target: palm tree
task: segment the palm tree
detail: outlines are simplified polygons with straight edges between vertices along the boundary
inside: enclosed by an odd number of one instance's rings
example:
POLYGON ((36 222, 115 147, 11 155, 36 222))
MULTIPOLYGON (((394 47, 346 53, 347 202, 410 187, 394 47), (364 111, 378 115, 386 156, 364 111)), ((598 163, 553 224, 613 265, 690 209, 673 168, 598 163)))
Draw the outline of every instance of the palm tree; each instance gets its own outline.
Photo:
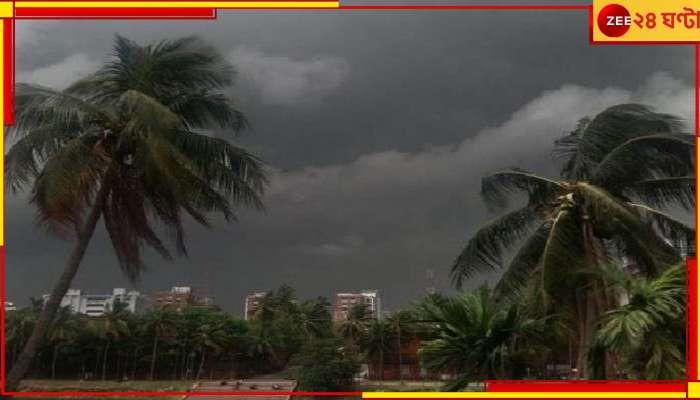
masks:
POLYGON ((159 340, 167 336, 171 336, 174 332, 176 328, 176 322, 173 314, 166 305, 152 310, 147 314, 142 326, 141 327, 142 331, 147 333, 153 336, 152 354, 151 358, 150 375, 149 374, 150 380, 154 380, 157 356, 159 340))
POLYGON ((363 304, 355 304, 348 310, 347 317, 342 321, 341 321, 337 328, 339 336, 347 341, 353 346, 357 345, 366 331, 368 322, 367 309, 367 305, 363 304))
POLYGON ((406 311, 400 311, 389 316, 387 320, 393 331, 396 342, 396 349, 398 360, 399 376, 399 380, 403 380, 403 372, 402 368, 403 362, 403 352, 402 350, 404 345, 414 338, 414 319, 410 312, 406 311))
POLYGON ((199 379, 203 370, 209 352, 215 352, 222 349, 226 340, 225 332, 222 326, 219 323, 213 322, 202 324, 195 333, 194 338, 194 343, 200 353, 200 362, 195 379, 199 379))
POLYGON ((637 379, 682 379, 685 375, 685 334, 684 327, 686 308, 686 286, 685 265, 679 264, 668 269, 658 277, 651 279, 641 276, 634 276, 614 266, 610 266, 603 270, 615 288, 625 300, 625 304, 604 314, 600 321, 593 348, 598 350, 591 355, 591 367, 595 377, 606 377, 605 362, 600 354, 611 353, 619 357, 621 364, 617 367, 637 379))
POLYGON ((215 128, 237 132, 246 126, 245 118, 223 91, 233 83, 233 68, 216 50, 191 37, 142 46, 117 35, 113 60, 90 76, 61 91, 19 83, 16 88, 17 124, 7 142, 12 144, 6 156, 6 182, 15 192, 31 185, 31 201, 38 209, 38 221, 49 230, 76 239, 63 273, 54 288, 33 333, 7 378, 7 389, 13 390, 28 370, 64 295, 79 267, 99 220, 103 220, 121 268, 129 279, 137 279, 143 268, 140 249, 146 244, 169 260, 172 255, 153 229, 154 223, 170 228, 178 255, 186 255, 182 217, 187 214, 200 224, 208 226, 207 212, 221 213, 228 221, 235 218, 234 205, 262 208, 260 198, 266 182, 265 172, 255 156, 223 139, 202 134, 206 130, 215 128))
POLYGON ((583 119, 573 132, 556 142, 556 152, 565 158, 560 179, 551 179, 517 168, 508 169, 486 176, 482 182, 482 193, 489 205, 502 208, 508 206, 508 197, 517 191, 527 195, 526 205, 488 223, 473 236, 452 266, 453 277, 458 287, 475 273, 501 268, 507 255, 511 256, 496 290, 505 296, 517 296, 527 286, 531 295, 539 298, 546 314, 549 310, 574 315, 577 352, 577 367, 580 375, 586 372, 586 349, 591 345, 593 321, 617 305, 605 280, 590 274, 574 274, 575 271, 596 269, 616 258, 632 260, 647 276, 654 276, 668 266, 680 261, 678 251, 665 240, 687 245, 694 237, 694 229, 669 214, 664 207, 677 206, 690 211, 694 206, 695 175, 694 136, 680 133, 680 120, 674 116, 656 113, 643 105, 628 104, 610 107, 592 119, 583 119))
POLYGON ((16 311, 6 313, 6 348, 10 349, 8 354, 10 358, 7 365, 14 365, 20 350, 25 345, 26 341, 30 336, 36 323, 36 313, 32 307, 26 307, 16 311))
POLYGON ((77 334, 76 320, 73 317, 69 308, 65 307, 60 309, 52 325, 51 330, 48 336, 49 341, 53 348, 52 352, 51 373, 51 379, 55 379, 56 373, 56 365, 61 347, 67 345, 76 338, 77 334))
POLYGON ((106 380, 107 362, 110 348, 115 342, 128 336, 129 332, 126 312, 116 307, 116 309, 108 311, 102 316, 92 322, 92 326, 96 335, 104 344, 103 348, 102 369, 102 381, 106 380))
POLYGON ((331 304, 326 298, 321 297, 311 300, 306 300, 299 305, 298 319, 298 323, 307 339, 327 337, 331 334, 332 322, 332 317, 329 308, 331 304))
POLYGON ((391 325, 385 320, 380 320, 374 319, 367 327, 367 329, 360 342, 361 348, 367 356, 369 362, 378 365, 379 377, 380 381, 384 379, 384 368, 385 354, 389 353, 394 349, 393 342, 395 336, 391 325))
POLYGON ((425 304, 422 308, 424 321, 434 325, 437 337, 419 351, 423 365, 431 372, 446 373, 455 373, 456 377, 446 384, 446 390, 451 391, 464 389, 470 381, 497 377, 503 379, 511 377, 517 373, 523 351, 534 351, 537 347, 537 341, 544 328, 544 320, 525 318, 517 303, 507 304, 499 303, 492 290, 485 286, 474 292, 461 294, 454 298, 444 299, 431 305, 425 304))

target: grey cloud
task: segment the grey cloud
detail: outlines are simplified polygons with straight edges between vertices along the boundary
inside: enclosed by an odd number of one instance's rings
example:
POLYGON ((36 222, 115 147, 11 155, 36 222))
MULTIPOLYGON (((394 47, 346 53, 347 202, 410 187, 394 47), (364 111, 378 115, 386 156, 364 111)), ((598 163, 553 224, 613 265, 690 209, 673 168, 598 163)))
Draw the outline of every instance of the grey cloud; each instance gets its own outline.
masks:
POLYGON ((101 64, 87 55, 82 53, 76 53, 54 64, 40 67, 31 71, 21 71, 16 75, 17 82, 32 83, 59 89, 63 89, 76 80, 84 77, 98 69, 101 64))
POLYGON ((263 103, 277 105, 287 105, 313 103, 321 100, 324 96, 340 87, 348 72, 348 65, 342 58, 330 56, 317 56, 307 60, 293 59, 287 56, 271 55, 243 46, 239 46, 231 52, 230 58, 237 68, 240 75, 241 84, 251 84, 263 103))

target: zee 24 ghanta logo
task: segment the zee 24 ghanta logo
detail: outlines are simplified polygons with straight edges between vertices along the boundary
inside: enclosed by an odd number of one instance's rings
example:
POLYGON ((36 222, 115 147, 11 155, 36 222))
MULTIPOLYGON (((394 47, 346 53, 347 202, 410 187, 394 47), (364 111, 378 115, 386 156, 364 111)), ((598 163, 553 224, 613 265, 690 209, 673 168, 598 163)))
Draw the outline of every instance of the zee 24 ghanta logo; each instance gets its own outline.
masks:
POLYGON ((601 9, 597 16, 597 25, 600 31, 607 37, 616 38, 623 36, 634 26, 640 31, 675 31, 679 33, 684 31, 695 36, 700 32, 700 12, 679 2, 674 1, 678 4, 668 4, 667 7, 657 5, 656 11, 635 12, 632 14, 625 6, 618 4, 608 4, 601 9))

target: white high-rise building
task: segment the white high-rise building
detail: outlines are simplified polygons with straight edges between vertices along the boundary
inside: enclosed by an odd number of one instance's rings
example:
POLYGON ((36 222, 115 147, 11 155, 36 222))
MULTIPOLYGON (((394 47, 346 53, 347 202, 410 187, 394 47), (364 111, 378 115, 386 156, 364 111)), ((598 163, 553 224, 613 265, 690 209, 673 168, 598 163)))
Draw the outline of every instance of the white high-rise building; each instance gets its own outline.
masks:
MULTIPOLYGON (((103 315, 114 308, 114 304, 118 302, 123 306, 125 310, 135 313, 140 310, 142 297, 140 293, 136 291, 131 291, 127 292, 125 288, 114 288, 111 294, 84 294, 78 289, 69 289, 63 298, 60 305, 62 307, 69 307, 72 312, 82 314, 93 317, 98 317, 103 315)), ((51 295, 43 294, 44 304, 48 301, 51 295)))
POLYGON ((5 312, 12 311, 16 311, 17 309, 16 305, 12 302, 6 301, 4 303, 4 310, 5 312))

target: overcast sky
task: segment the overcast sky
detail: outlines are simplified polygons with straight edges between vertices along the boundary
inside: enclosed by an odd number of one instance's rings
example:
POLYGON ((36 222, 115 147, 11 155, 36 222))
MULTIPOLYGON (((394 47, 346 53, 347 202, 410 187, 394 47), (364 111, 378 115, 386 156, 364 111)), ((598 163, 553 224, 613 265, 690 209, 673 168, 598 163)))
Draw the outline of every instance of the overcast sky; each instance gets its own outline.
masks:
MULTIPOLYGON (((552 141, 574 126, 578 119, 620 102, 642 102, 689 119, 692 111, 692 46, 589 46, 586 11, 219 11, 217 21, 169 22, 104 21, 94 22, 17 22, 17 80, 61 87, 97 68, 109 55, 116 32, 139 42, 196 34, 216 46, 238 68, 238 83, 231 93, 252 122, 252 128, 235 141, 261 155, 273 171, 264 213, 243 212, 238 224, 216 223, 212 230, 188 226, 190 257, 169 263, 148 254, 148 270, 135 288, 147 293, 174 285, 194 285, 212 293, 225 309, 241 314, 245 294, 290 283, 304 297, 361 289, 378 289, 387 308, 396 309, 425 294, 427 270, 433 269, 437 290, 450 291, 449 266, 476 228, 495 215, 488 212, 478 194, 480 176, 499 167, 519 166, 548 174, 556 173, 557 165, 550 155, 552 141)), ((22 195, 7 197, 7 298, 20 304, 49 290, 62 270, 70 244, 53 239, 34 227, 32 210, 22 195)), ((73 287, 96 293, 115 287, 132 287, 121 275, 103 230, 97 232, 73 287)), ((483 282, 484 277, 469 282, 470 288, 483 282)))

